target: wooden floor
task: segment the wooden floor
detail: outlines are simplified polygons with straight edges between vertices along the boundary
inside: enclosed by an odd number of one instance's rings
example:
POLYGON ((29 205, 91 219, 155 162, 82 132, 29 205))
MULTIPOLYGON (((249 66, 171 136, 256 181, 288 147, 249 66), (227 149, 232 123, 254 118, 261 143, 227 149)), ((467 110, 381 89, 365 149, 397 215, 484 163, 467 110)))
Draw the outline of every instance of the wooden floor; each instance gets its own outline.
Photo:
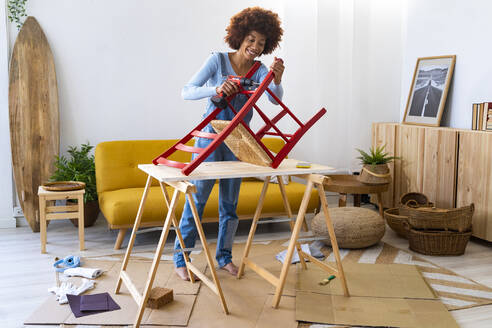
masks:
MULTIPOLYGON (((41 304, 49 294, 47 290, 55 285, 55 276, 52 264, 55 256, 63 257, 69 255, 93 256, 118 253, 112 249, 117 233, 107 229, 105 220, 100 216, 94 227, 86 228, 86 251, 79 253, 78 248, 77 229, 67 220, 49 222, 48 235, 47 254, 40 254, 40 244, 39 233, 32 233, 30 227, 21 227, 9 229, 0 229, 0 327, 24 327, 23 322, 31 312, 41 304)), ((418 255, 435 263, 488 286, 492 288, 492 244, 472 239, 468 245, 465 256, 456 257, 435 257, 418 255)), ((492 305, 470 308, 451 312, 461 327, 492 327, 492 305)), ((255 240, 286 239, 289 235, 289 228, 287 223, 273 223, 259 226, 255 240)), ((154 251, 161 232, 155 231, 137 235, 135 246, 135 251, 154 251)), ((408 251, 408 242, 404 239, 398 237, 389 227, 383 240, 392 245, 408 251)), ((242 221, 239 226, 236 241, 246 240, 250 225, 250 221, 242 221)), ((205 230, 210 242, 216 238, 217 230, 217 224, 205 224, 205 230)), ((169 243, 174 240, 174 234, 167 239, 169 243)), ((124 245, 128 242, 128 233, 124 245)), ((236 264, 240 259, 235 259, 236 264)))

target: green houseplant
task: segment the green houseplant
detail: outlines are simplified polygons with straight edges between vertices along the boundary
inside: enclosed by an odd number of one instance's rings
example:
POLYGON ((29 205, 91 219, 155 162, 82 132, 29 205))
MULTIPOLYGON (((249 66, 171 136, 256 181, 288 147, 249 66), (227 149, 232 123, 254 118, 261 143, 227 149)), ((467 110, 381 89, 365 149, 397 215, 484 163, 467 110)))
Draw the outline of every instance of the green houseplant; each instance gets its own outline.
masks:
POLYGON ((8 17, 9 21, 16 24, 18 30, 20 30, 23 24, 23 21, 21 21, 22 17, 27 17, 26 8, 26 4, 27 0, 10 0, 7 2, 8 12, 8 17))
MULTIPOLYGON (((75 146, 70 146, 68 150, 68 158, 64 156, 56 156, 54 164, 55 170, 50 179, 52 181, 78 181, 86 183, 84 198, 84 226, 87 227, 93 225, 97 218, 99 212, 98 199, 96 187, 95 166, 94 155, 90 153, 94 147, 88 143, 81 145, 80 150, 75 146)), ((72 219, 72 223, 76 226, 78 226, 78 220, 72 219)))
POLYGON ((356 149, 360 154, 362 156, 357 157, 363 165, 361 172, 358 178, 359 181, 364 183, 371 184, 384 184, 390 182, 391 176, 388 164, 392 161, 400 158, 395 156, 391 156, 386 152, 384 151, 386 144, 375 148, 371 147, 368 153, 360 149, 356 149))

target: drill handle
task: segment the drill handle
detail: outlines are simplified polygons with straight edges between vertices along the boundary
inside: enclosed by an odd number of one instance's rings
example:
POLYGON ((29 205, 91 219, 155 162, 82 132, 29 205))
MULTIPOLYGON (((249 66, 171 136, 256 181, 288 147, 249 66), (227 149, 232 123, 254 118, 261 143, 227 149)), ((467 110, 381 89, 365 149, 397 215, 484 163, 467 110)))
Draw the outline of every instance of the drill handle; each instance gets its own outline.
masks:
POLYGON ((223 109, 227 108, 228 104, 225 94, 222 91, 220 95, 213 96, 211 99, 211 102, 217 107, 223 109))

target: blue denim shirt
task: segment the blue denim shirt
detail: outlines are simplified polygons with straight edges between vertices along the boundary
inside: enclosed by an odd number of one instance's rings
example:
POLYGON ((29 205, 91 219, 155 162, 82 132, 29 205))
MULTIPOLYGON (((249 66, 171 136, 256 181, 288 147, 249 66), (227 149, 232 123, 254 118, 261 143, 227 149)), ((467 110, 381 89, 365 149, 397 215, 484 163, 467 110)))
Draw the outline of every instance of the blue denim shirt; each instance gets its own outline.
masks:
MULTIPOLYGON (((211 97, 216 95, 216 87, 219 87, 226 80, 228 75, 238 75, 234 72, 227 53, 223 53, 215 52, 210 55, 200 69, 196 72, 188 83, 182 88, 182 97, 186 100, 195 100, 208 97, 206 109, 203 118, 210 114, 216 107, 211 103, 211 97)), ((252 80, 261 83, 269 71, 265 65, 261 65, 252 77, 252 80)), ((237 112, 240 110, 246 102, 248 98, 244 95, 239 94, 230 102, 237 112)), ((277 85, 272 81, 268 88, 281 100, 284 92, 281 84, 277 85)), ((232 120, 235 114, 228 108, 225 110, 221 111, 217 117, 220 120, 232 120)), ((253 109, 243 119, 248 126, 253 114, 253 109)), ((209 124, 203 131, 213 133, 215 132, 209 124)), ((268 98, 273 104, 277 104, 275 100, 268 94, 268 98)))

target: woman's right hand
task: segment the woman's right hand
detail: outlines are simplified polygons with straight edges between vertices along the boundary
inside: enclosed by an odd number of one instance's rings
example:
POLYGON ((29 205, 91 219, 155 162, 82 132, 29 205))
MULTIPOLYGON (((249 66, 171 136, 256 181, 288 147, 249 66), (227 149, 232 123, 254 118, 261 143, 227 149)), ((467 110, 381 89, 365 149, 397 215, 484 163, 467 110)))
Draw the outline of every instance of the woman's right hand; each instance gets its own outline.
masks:
POLYGON ((230 96, 240 91, 238 85, 232 81, 226 80, 222 85, 216 88, 217 95, 218 93, 219 95, 222 91, 226 96, 230 96))

